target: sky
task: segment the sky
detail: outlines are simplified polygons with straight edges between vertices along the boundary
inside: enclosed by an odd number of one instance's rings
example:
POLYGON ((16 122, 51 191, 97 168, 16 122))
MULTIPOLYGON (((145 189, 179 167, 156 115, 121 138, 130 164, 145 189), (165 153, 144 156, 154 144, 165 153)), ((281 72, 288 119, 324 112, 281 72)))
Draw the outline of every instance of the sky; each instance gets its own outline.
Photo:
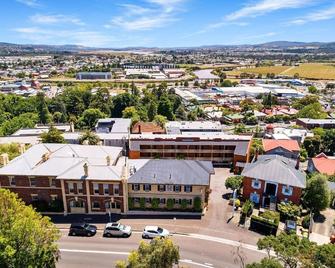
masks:
POLYGON ((309 41, 330 42, 335 41, 335 0, 3 0, 1 4, 0 29, 0 42, 6 42, 22 44, 48 44, 52 45, 73 44, 95 47, 110 48, 135 47, 187 47, 207 45, 223 45, 254 44, 280 40, 311 42, 309 41))

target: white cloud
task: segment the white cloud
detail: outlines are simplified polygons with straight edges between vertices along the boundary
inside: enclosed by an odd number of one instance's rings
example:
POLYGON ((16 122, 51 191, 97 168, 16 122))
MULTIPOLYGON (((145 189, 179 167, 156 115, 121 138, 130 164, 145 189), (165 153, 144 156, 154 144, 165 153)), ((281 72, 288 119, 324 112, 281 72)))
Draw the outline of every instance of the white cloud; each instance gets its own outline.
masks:
POLYGON ((36 7, 40 6, 39 2, 36 0, 15 0, 18 2, 30 7, 36 7))
POLYGON ((135 5, 131 4, 127 4, 119 5, 124 9, 124 13, 111 19, 110 23, 104 25, 105 28, 109 28, 118 27, 130 31, 150 30, 163 27, 172 22, 179 20, 176 15, 180 12, 179 7, 181 3, 185 2, 185 0, 146 0, 147 4, 146 6, 135 5))
POLYGON ((79 19, 71 16, 61 15, 62 14, 54 15, 49 15, 37 14, 35 15, 30 17, 30 20, 35 23, 42 24, 55 24, 68 23, 78 25, 86 25, 79 19))
POLYGON ((66 44, 73 44, 86 46, 97 47, 109 46, 111 43, 118 42, 116 38, 99 32, 82 30, 57 30, 47 29, 36 27, 25 27, 19 28, 12 29, 16 32, 21 35, 21 39, 37 44, 53 44, 57 45, 66 44))
POLYGON ((253 4, 249 4, 238 10, 228 15, 224 18, 228 21, 232 21, 245 18, 248 17, 255 17, 268 13, 282 9, 297 8, 299 8, 305 6, 315 1, 313 0, 262 0, 253 4))
POLYGON ((332 7, 325 9, 312 12, 314 13, 307 14, 307 15, 296 19, 291 21, 289 24, 293 24, 300 25, 305 24, 311 22, 326 20, 329 20, 335 18, 335 6, 332 6, 332 7))

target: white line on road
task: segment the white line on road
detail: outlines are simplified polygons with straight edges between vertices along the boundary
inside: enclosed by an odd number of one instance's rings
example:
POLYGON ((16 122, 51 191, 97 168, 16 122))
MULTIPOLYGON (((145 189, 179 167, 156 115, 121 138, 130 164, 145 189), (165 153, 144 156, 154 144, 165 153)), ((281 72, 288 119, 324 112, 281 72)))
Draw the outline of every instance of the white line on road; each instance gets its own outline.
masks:
POLYGON ((185 259, 183 260, 179 260, 179 262, 188 263, 186 264, 191 264, 202 267, 209 268, 213 268, 213 266, 207 265, 205 262, 205 264, 194 262, 191 260, 185 259))
POLYGON ((129 252, 125 252, 111 251, 103 251, 91 250, 87 250, 71 249, 60 249, 61 252, 70 252, 81 253, 85 253, 102 254, 106 254, 123 255, 129 255, 129 252))

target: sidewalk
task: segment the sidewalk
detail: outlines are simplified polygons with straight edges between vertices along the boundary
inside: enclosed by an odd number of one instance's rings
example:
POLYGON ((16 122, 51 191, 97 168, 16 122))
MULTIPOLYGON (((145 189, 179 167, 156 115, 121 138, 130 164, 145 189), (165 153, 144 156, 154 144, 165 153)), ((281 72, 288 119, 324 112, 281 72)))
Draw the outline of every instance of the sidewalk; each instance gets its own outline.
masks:
POLYGON ((330 242, 330 237, 322 235, 315 233, 311 233, 310 236, 310 241, 317 243, 318 245, 329 244, 330 242))

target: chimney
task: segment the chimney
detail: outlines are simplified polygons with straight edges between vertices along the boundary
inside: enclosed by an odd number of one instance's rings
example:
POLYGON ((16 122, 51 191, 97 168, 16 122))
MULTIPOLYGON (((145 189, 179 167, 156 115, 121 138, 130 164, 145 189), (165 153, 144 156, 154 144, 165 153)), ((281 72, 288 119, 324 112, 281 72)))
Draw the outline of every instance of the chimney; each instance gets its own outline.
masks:
POLYGON ((0 155, 0 165, 4 166, 8 164, 9 162, 9 157, 7 153, 4 153, 0 155))
POLYGON ((19 153, 22 154, 25 152, 25 144, 19 144, 19 153))
POLYGON ((141 132, 141 125, 139 123, 138 128, 138 130, 139 134, 143 134, 141 132))
POLYGON ((108 155, 106 158, 107 166, 110 166, 111 162, 111 157, 108 155))
POLYGON ((254 160, 255 163, 258 159, 259 151, 260 150, 256 149, 254 160))
POLYGON ((84 170, 85 177, 88 177, 88 166, 86 162, 83 166, 84 170))
POLYGON ((299 170, 300 162, 300 156, 298 156, 295 168, 298 170, 299 170))
POLYGON ((49 158, 49 153, 46 153, 42 155, 42 162, 46 162, 49 158))
POLYGON ((72 122, 70 122, 70 132, 74 133, 72 132, 76 131, 74 129, 74 123, 72 122))

